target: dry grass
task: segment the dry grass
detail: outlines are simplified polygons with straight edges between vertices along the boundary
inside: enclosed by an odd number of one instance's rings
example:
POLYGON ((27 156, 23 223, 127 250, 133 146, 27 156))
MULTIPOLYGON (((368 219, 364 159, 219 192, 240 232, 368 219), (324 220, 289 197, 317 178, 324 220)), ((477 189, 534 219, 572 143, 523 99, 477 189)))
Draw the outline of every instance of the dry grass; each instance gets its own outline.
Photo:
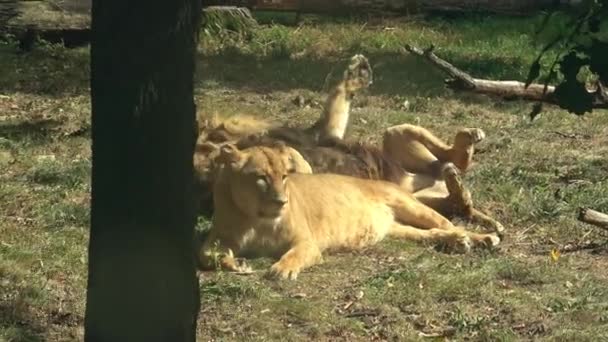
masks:
MULTIPOLYGON (((299 27, 263 26, 247 37, 227 32, 220 38, 206 37, 201 46, 196 99, 202 113, 230 115, 245 113, 296 123, 312 122, 319 114, 328 85, 338 76, 345 60, 357 51, 369 56, 376 76, 374 86, 355 99, 350 135, 375 141, 383 127, 406 122, 423 125, 448 141, 459 127, 481 127, 488 136, 480 145, 475 169, 465 177, 479 206, 497 217, 508 229, 507 239, 497 251, 448 256, 425 247, 389 240, 366 250, 327 256, 325 264, 306 270, 297 282, 274 282, 261 277, 271 260, 258 260, 253 264, 259 272, 246 277, 223 273, 201 274, 202 308, 199 326, 199 340, 430 340, 421 336, 447 336, 452 340, 513 341, 536 339, 555 341, 596 341, 608 338, 607 252, 605 247, 564 254, 554 263, 548 254, 552 248, 589 241, 600 244, 607 240, 600 232, 575 220, 577 206, 586 206, 608 212, 608 117, 605 111, 579 118, 552 107, 531 123, 527 117, 530 103, 505 102, 478 96, 448 93, 443 89, 441 75, 420 60, 398 54, 399 45, 409 41, 423 46, 435 42, 439 54, 479 77, 513 79, 523 79, 536 50, 528 33, 533 29, 533 19, 491 19, 472 21, 379 21, 366 24, 348 20, 340 24, 321 20, 299 27), (299 94, 308 100, 309 107, 296 107, 292 101, 299 94)), ((29 55, 16 55, 14 45, 0 45, 0 243, 0 341, 56 341, 81 340, 85 291, 90 159, 87 51, 44 46, 29 55)))

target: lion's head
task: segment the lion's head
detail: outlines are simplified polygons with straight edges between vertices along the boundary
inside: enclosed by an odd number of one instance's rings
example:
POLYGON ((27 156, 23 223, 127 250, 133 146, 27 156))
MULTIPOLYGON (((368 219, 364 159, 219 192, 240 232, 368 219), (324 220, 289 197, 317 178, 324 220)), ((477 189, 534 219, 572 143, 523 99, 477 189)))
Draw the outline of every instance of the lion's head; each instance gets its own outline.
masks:
POLYGON ((274 220, 280 217, 289 200, 289 196, 287 188, 288 176, 293 173, 312 173, 310 165, 304 159, 295 149, 288 147, 278 142, 275 147, 257 146, 241 150, 231 143, 221 146, 218 160, 223 166, 222 172, 226 172, 230 195, 240 211, 253 218, 269 220, 274 220))

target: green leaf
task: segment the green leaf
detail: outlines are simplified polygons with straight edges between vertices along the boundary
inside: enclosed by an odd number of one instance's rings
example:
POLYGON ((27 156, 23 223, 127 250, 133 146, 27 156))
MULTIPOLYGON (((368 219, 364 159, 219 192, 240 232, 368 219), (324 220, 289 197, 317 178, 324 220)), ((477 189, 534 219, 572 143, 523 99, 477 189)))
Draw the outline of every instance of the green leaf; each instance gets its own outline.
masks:
POLYGON ((581 67, 586 64, 586 60, 578 56, 576 51, 572 51, 566 55, 559 61, 560 69, 566 80, 575 80, 581 67))
POLYGON ((554 95, 557 100, 559 106, 577 115, 582 115, 587 112, 591 112, 593 108, 593 95, 588 92, 583 84, 575 80, 566 80, 558 85, 555 90, 554 95))
POLYGON ((608 84, 608 43, 600 41, 601 40, 594 39, 590 48, 586 52, 589 57, 589 62, 590 70, 598 75, 600 79, 604 84, 608 84))

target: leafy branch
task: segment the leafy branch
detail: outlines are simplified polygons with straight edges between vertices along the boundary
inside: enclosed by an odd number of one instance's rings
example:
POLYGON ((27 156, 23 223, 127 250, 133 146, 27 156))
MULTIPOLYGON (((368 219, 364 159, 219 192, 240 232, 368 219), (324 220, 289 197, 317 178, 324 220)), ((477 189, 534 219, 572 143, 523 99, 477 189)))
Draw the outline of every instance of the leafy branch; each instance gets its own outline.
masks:
MULTIPOLYGON (((607 95, 603 85, 608 83, 608 0, 585 0, 577 7, 570 10, 568 14, 569 20, 560 28, 553 19, 559 11, 554 11, 546 14, 538 33, 546 33, 556 29, 560 30, 549 40, 531 66, 526 82, 526 88, 539 77, 541 69, 541 61, 549 51, 557 51, 556 56, 548 71, 548 76, 545 81, 545 93, 550 82, 555 81, 559 71, 562 77, 554 92, 556 102, 560 107, 578 115, 582 115, 593 110, 595 102, 606 101, 607 95), (585 80, 580 79, 581 70, 588 70, 594 80, 595 88, 593 92, 588 92, 585 80)), ((531 114, 532 118, 542 111, 542 104, 538 102, 531 114)))

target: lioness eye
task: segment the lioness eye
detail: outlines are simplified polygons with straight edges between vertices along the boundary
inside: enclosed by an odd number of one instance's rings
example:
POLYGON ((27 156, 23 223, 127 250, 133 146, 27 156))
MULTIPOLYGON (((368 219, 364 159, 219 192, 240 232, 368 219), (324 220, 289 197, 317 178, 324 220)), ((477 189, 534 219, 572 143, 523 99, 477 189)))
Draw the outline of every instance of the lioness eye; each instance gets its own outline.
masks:
POLYGON ((265 189, 267 185, 267 183, 264 177, 258 177, 258 179, 256 181, 256 185, 262 189, 265 189))

